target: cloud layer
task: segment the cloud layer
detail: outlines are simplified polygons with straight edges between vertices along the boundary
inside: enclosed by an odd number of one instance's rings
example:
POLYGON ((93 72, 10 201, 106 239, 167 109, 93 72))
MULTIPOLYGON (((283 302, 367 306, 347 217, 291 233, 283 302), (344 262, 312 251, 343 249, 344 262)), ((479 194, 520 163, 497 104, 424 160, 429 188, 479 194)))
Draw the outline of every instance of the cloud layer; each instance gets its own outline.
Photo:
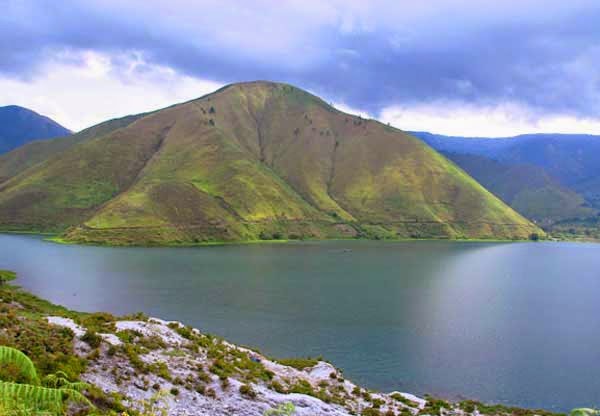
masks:
POLYGON ((438 0, 429 2, 328 0, 312 1, 216 1, 101 0, 48 2, 41 0, 4 0, 0 17, 0 79, 8 82, 34 85, 58 67, 90 69, 90 53, 104 60, 105 76, 126 86, 147 83, 172 85, 175 78, 190 83, 193 79, 208 85, 255 79, 286 81, 308 89, 327 98, 378 116, 402 109, 430 108, 450 102, 457 108, 473 109, 482 108, 524 109, 527 118, 538 124, 541 120, 560 117, 577 121, 597 118, 600 112, 600 6, 596 0, 517 0, 497 1, 438 0))

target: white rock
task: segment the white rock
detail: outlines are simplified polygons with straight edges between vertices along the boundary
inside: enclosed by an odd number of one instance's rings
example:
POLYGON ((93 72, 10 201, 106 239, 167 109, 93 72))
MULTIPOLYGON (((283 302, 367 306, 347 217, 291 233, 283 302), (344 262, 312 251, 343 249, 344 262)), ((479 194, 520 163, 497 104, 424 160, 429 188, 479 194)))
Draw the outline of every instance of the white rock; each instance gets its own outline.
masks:
POLYGON ((310 377, 319 381, 324 380, 330 379, 330 374, 333 373, 337 374, 337 371, 334 366, 326 362, 320 361, 316 365, 310 368, 306 369, 310 377))
POLYGON ((418 403, 419 410, 426 406, 427 401, 423 399, 412 394, 408 393, 394 391, 390 393, 390 395, 395 394, 399 394, 405 398, 413 402, 418 403))
POLYGON ((97 335, 101 336, 103 340, 110 344, 114 346, 118 346, 122 344, 122 341, 114 334, 109 334, 101 333, 97 335))
POLYGON ((168 324, 173 323, 177 324, 178 326, 182 326, 182 324, 178 322, 172 322, 164 321, 154 318, 148 320, 148 322, 140 321, 120 321, 116 322, 117 331, 128 330, 136 331, 146 336, 158 336, 167 344, 175 346, 180 346, 186 342, 185 339, 172 329, 168 327, 168 324))
POLYGON ((84 328, 74 322, 73 319, 55 316, 47 316, 47 320, 50 324, 70 328, 76 336, 79 337, 83 336, 87 332, 84 328))

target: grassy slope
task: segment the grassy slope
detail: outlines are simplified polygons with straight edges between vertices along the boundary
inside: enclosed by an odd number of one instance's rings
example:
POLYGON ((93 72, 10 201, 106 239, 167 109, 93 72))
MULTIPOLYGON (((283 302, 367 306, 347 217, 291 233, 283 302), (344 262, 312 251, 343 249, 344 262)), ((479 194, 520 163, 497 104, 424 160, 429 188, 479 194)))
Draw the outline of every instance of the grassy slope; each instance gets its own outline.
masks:
POLYGON ((75 134, 50 140, 39 140, 28 143, 6 154, 0 155, 0 184, 15 176, 33 166, 59 154, 70 147, 76 144, 95 137, 101 136, 122 127, 124 127, 144 115, 134 115, 108 121, 92 127, 75 134))
POLYGON ((535 220, 540 224, 547 225, 570 218, 585 217, 595 214, 595 210, 586 206, 584 198, 572 190, 561 185, 542 168, 531 165, 511 165, 495 161, 482 156, 472 155, 448 154, 448 157, 454 161, 488 189, 516 210, 527 217, 535 220))
POLYGON ((232 85, 208 96, 150 114, 121 129, 87 140, 21 173, 0 186, 0 226, 27 229, 60 229, 79 224, 68 231, 65 238, 76 241, 120 244, 156 244, 267 238, 273 236, 322 238, 358 234, 376 237, 429 237, 524 238, 538 229, 505 205, 452 163, 415 138, 371 120, 367 121, 339 112, 308 93, 284 84, 258 82, 232 85))
POLYGON ((16 174, 6 181, 0 184, 0 225, 4 230, 55 232, 63 231, 67 227, 79 223, 90 215, 98 206, 112 198, 132 181, 144 162, 144 156, 151 157, 153 141, 148 136, 140 137, 135 140, 125 141, 122 126, 133 120, 128 118, 105 123, 64 139, 59 139, 51 146, 44 147, 46 154, 37 153, 42 161, 16 174), (58 146, 62 151, 55 151, 58 146))
POLYGON ((436 149, 450 155, 453 160, 481 183, 522 214, 541 225, 556 237, 578 239, 598 238, 600 231, 598 227, 598 216, 600 212, 600 136, 565 134, 537 134, 495 139, 444 136, 421 132, 414 133, 436 149))

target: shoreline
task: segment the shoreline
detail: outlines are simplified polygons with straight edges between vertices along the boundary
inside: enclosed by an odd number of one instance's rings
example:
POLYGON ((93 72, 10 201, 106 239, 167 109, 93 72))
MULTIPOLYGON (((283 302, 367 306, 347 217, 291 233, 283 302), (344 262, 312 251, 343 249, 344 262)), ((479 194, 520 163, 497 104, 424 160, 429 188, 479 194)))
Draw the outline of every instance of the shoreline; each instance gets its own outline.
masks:
POLYGON ((145 244, 118 244, 98 243, 70 241, 62 238, 59 233, 45 233, 30 231, 8 231, 0 230, 0 235, 23 235, 42 236, 44 241, 64 245, 118 248, 184 248, 230 246, 237 246, 256 245, 309 243, 320 242, 348 242, 353 241, 385 243, 416 242, 435 242, 468 243, 573 243, 596 244, 600 243, 600 240, 566 239, 547 238, 534 241, 529 239, 515 239, 475 238, 471 239, 461 238, 408 238, 386 239, 352 238, 300 239, 245 240, 233 241, 214 241, 194 243, 145 244))

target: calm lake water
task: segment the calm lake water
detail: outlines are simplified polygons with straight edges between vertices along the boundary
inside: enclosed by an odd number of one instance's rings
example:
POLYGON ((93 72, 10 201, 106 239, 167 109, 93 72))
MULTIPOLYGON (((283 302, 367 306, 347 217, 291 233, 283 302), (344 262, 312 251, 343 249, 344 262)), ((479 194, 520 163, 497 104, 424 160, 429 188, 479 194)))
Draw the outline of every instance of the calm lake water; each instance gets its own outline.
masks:
POLYGON ((108 248, 57 245, 32 236, 0 235, 0 267, 16 270, 20 276, 18 283, 38 295, 77 310, 108 311, 119 314, 141 311, 161 318, 178 320, 277 357, 321 355, 343 369, 348 378, 375 389, 433 393, 451 398, 465 397, 506 404, 560 410, 600 404, 600 245, 567 243, 495 243, 342 241, 190 248, 108 248))

